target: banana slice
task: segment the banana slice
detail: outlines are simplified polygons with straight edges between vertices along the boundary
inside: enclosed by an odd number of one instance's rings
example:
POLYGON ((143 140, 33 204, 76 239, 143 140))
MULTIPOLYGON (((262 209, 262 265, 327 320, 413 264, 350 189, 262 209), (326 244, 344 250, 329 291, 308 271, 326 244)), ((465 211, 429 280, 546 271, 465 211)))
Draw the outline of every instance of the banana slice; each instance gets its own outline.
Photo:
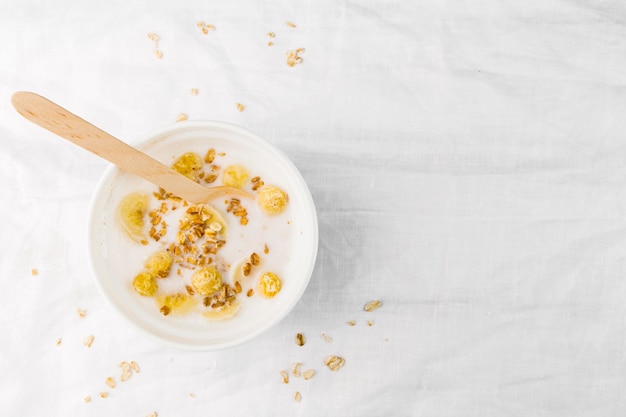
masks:
POLYGON ((195 181, 198 180, 201 171, 203 166, 203 162, 202 158, 198 155, 192 152, 189 152, 182 155, 176 160, 171 168, 178 172, 195 181))
POLYGON ((246 262, 246 260, 240 262, 235 265, 230 267, 230 275, 234 283, 236 281, 243 282, 244 277, 243 272, 243 266, 246 262))
POLYGON ((202 315, 206 318, 212 320, 223 320, 228 319, 234 317, 237 313, 240 307, 239 303, 236 301, 229 305, 225 305, 217 309, 208 310, 203 312, 202 315))
POLYGON ((131 239, 137 242, 145 239, 144 226, 144 217, 148 210, 149 202, 149 196, 142 193, 132 193, 125 196, 120 202, 118 208, 118 218, 121 226, 131 239))
POLYGON ((184 315, 194 310, 197 304, 197 300, 193 297, 184 293, 175 293, 173 294, 163 295, 156 298, 156 303, 160 311, 163 315, 167 315, 171 314, 176 315, 184 315))

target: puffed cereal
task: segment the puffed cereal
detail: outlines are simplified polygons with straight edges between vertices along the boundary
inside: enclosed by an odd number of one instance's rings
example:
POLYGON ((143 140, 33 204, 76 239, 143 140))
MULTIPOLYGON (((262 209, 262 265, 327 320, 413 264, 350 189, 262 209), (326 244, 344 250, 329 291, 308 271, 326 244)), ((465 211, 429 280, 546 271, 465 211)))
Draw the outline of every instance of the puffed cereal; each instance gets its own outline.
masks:
POLYGON ((214 293, 222 287, 222 278, 220 273, 213 267, 206 267, 197 271, 192 275, 191 282, 194 289, 199 295, 209 295, 214 293))
POLYGON ((288 195, 277 186, 268 185, 261 188, 258 194, 258 204, 263 212, 270 215, 277 215, 281 213, 286 209, 288 201, 288 195))
POLYGON ((267 272, 262 274, 259 281, 258 289, 260 294, 266 298, 273 298, 281 290, 282 284, 281 280, 278 275, 272 272, 267 272))
POLYGON ((144 264, 147 271, 159 278, 164 278, 168 276, 173 262, 173 259, 170 253, 165 250, 161 250, 154 253, 148 257, 144 264))
POLYGON ((158 283, 157 285, 156 278, 149 272, 143 271, 138 274, 134 279, 132 284, 136 292, 143 296, 151 296, 155 294, 158 288, 158 283))

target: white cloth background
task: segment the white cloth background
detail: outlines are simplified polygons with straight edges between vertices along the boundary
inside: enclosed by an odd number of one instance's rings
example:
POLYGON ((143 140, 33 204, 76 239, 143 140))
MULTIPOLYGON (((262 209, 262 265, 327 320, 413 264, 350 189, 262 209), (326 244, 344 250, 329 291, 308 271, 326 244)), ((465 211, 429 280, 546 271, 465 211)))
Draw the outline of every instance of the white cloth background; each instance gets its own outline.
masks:
POLYGON ((533 0, 521 2, 484 1, 251 1, 4 1, 0 2, 0 176, 2 228, 0 278, 0 415, 144 416, 156 410, 159 417, 222 415, 245 416, 622 416, 626 414, 626 163, 626 5, 619 1, 533 0), (270 331, 242 346, 220 352, 192 353, 163 347, 130 330, 97 292, 86 257, 86 220, 91 194, 107 163, 22 119, 10 106, 10 94, 21 89, 39 92, 128 142, 174 121, 180 112, 195 120, 222 120, 245 126, 285 151, 306 178, 317 206, 320 230, 319 257, 310 285, 293 312, 270 331), (314 379, 281 384, 279 372, 297 361, 318 371, 314 379), (112 390, 105 385, 106 376, 119 377, 119 361, 137 361, 142 371, 112 390), (330 353, 346 357, 346 367, 332 374, 321 362, 330 353), (287 67, 285 51, 303 47, 303 64, 287 67), (159 34, 163 59, 156 59, 148 32, 159 34), (370 315, 361 309, 369 299, 380 299, 384 306, 370 315), (297 331, 307 335, 307 345, 298 348, 293 340, 297 331), (196 24, 201 20, 217 28, 204 36, 196 24), (96 337, 90 350, 81 343, 90 333, 96 337), (321 340, 321 331, 334 338, 331 344, 321 340), (302 393, 302 402, 292 400, 296 390, 302 393))

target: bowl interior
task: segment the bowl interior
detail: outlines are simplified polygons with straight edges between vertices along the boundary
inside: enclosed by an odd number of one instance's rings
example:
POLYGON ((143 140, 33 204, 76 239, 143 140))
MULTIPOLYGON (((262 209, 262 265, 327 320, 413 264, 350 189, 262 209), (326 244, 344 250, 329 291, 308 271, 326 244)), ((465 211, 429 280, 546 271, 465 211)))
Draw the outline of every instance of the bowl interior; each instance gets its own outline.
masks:
MULTIPOLYGON (((92 201, 89 223, 89 254, 98 287, 104 296, 117 311, 141 332, 163 343, 176 347, 194 350, 209 350, 225 348, 242 343, 260 334, 281 320, 297 303, 307 286, 313 270, 318 246, 318 229, 314 204, 304 179, 290 160, 279 150, 245 129, 219 122, 183 122, 157 131, 145 136, 133 145, 169 166, 183 153, 192 151, 202 156, 212 147, 220 154, 219 165, 239 164, 246 167, 252 176, 260 175, 265 184, 273 184, 286 191, 289 197, 288 209, 274 219, 270 226, 242 228, 234 216, 225 215, 228 225, 228 239, 224 249, 230 270, 234 270, 239 259, 245 259, 253 250, 260 254, 266 245, 269 249, 257 271, 279 271, 284 286, 275 298, 267 299, 258 296, 242 297, 241 307, 236 316, 226 320, 208 320, 198 313, 183 316, 162 316, 151 297, 141 297, 132 289, 132 279, 141 269, 145 258, 166 243, 151 241, 149 245, 142 245, 132 241, 121 229, 116 217, 119 202, 127 193, 139 191, 150 195, 157 190, 156 186, 111 166, 102 177, 92 201)), ((261 215, 254 201, 250 201, 248 209, 251 215, 250 224, 261 215)), ((225 201, 218 199, 211 204, 225 214, 225 201)), ((244 287, 254 288, 254 278, 252 273, 244 287)))

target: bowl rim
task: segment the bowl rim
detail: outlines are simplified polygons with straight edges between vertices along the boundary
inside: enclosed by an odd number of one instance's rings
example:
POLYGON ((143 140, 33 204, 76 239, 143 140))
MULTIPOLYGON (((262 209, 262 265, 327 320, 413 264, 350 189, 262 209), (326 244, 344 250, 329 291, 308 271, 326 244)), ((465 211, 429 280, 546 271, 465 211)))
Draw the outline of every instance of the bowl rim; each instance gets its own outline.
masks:
POLYGON ((89 266, 98 291, 114 311, 134 329, 148 338, 163 345, 189 351, 213 351, 226 349, 246 343, 264 333, 282 321, 293 309, 301 299, 309 284, 313 274, 319 250, 319 227, 315 204, 307 184, 297 167, 284 152, 252 131, 237 125, 228 122, 208 120, 199 120, 173 123, 145 133, 128 144, 141 149, 160 137, 191 128, 199 129, 218 128, 229 130, 235 133, 241 134, 263 146, 291 169, 296 176, 296 180, 303 191, 307 206, 310 210, 308 216, 311 222, 312 242, 312 251, 303 281, 300 287, 281 312, 268 323, 258 327, 244 336, 222 342, 212 343, 187 344, 177 342, 149 331, 133 320, 120 310, 114 301, 113 296, 106 291, 101 281, 102 277, 96 265, 96 243, 93 236, 97 213, 97 204, 104 192, 105 184, 117 174, 123 171, 113 164, 109 164, 100 176, 90 199, 87 220, 87 231, 86 235, 89 266))

